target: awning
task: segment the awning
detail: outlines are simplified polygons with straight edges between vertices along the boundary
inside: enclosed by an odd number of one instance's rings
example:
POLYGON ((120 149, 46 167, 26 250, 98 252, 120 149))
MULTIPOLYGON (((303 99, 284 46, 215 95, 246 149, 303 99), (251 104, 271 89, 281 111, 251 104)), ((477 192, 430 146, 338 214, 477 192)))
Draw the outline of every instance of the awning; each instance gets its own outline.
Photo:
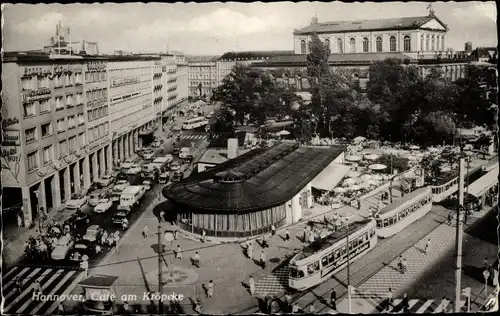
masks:
POLYGON ((488 172, 488 173, 477 180, 468 187, 468 193, 478 198, 488 189, 498 182, 498 175, 499 171, 498 167, 494 169, 488 172))
POLYGON ((332 163, 326 167, 321 173, 312 180, 311 184, 314 188, 322 190, 331 191, 345 176, 349 171, 351 167, 335 163, 332 163))
POLYGON ((90 277, 89 277, 82 281, 77 284, 81 286, 83 287, 100 288, 110 288, 115 283, 118 278, 117 276, 99 275, 95 275, 90 277))

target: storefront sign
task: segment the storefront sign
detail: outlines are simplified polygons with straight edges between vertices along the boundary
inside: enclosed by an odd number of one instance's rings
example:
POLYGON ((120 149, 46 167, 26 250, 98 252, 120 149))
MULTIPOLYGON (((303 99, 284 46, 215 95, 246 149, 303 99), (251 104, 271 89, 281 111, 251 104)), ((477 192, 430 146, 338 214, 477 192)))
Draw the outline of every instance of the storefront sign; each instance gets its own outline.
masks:
POLYGON ((27 93, 22 96, 23 103, 27 103, 32 102, 39 100, 46 99, 51 97, 51 90, 48 88, 41 88, 37 90, 27 93))
POLYGON ((33 67, 25 67, 23 73, 24 77, 25 76, 42 75, 51 73, 51 70, 47 68, 33 67))
POLYGON ((102 61, 93 61, 87 63, 87 69, 90 71, 100 71, 106 69, 106 64, 102 61))
POLYGON ((70 68, 69 65, 53 65, 53 69, 52 73, 59 73, 57 74, 63 73, 70 72, 70 68))
POLYGON ((19 119, 16 117, 12 118, 5 118, 2 122, 2 129, 6 129, 8 127, 12 125, 18 124, 19 123, 19 119))
POLYGON ((3 133, 3 137, 2 146, 20 146, 20 132, 17 130, 4 130, 3 133))
POLYGON ((115 87, 132 84, 138 83, 140 82, 139 77, 130 77, 128 78, 112 78, 111 83, 111 87, 115 87))

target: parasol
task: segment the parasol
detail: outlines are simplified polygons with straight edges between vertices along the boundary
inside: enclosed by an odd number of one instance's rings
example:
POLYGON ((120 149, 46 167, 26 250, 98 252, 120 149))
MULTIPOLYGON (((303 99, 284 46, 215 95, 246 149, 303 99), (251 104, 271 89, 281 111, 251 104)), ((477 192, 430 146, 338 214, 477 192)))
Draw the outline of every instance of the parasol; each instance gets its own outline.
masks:
POLYGON ((375 160, 379 158, 379 155, 375 154, 370 154, 363 156, 366 158, 364 159, 371 160, 375 160))
POLYGON ((374 165, 370 165, 369 168, 372 170, 383 170, 387 168, 387 166, 382 164, 372 164, 374 165))
POLYGON ((349 161, 354 162, 360 161, 362 158, 360 156, 354 155, 349 156, 345 157, 345 160, 349 161))

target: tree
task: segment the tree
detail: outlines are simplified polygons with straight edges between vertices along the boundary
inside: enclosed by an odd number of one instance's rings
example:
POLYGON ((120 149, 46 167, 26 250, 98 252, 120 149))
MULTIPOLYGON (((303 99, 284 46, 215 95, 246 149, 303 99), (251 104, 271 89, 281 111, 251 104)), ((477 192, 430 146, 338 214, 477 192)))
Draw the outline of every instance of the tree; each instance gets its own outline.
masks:
POLYGON ((316 33, 311 34, 311 40, 309 43, 309 53, 307 56, 307 71, 309 78, 318 82, 322 79, 321 78, 329 74, 330 70, 328 63, 328 58, 330 54, 330 50, 328 46, 321 41, 316 33))

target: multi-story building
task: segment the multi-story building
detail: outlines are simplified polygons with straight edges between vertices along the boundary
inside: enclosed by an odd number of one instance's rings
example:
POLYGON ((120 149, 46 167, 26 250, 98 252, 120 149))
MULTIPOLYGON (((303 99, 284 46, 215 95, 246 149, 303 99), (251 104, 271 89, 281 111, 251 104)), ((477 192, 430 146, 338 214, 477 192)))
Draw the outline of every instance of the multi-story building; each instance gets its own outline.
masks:
POLYGON ((161 116, 162 76, 161 65, 159 57, 127 56, 88 56, 52 55, 41 53, 5 53, 3 62, 2 129, 2 183, 4 190, 4 203, 22 205, 25 219, 32 220, 36 218, 41 206, 45 209, 58 208, 74 194, 88 188, 93 181, 112 171, 113 161, 124 159, 131 156, 142 143, 143 138, 150 138, 161 116))
POLYGON ((188 62, 189 86, 189 97, 194 98, 211 98, 213 91, 217 86, 217 62, 218 56, 191 56, 185 58, 188 62))
POLYGON ((163 77, 162 83, 165 88, 162 90, 163 96, 163 114, 164 118, 168 118, 173 112, 181 106, 187 104, 188 94, 187 69, 187 64, 185 60, 185 56, 179 53, 167 53, 165 54, 160 54, 163 77))
MULTIPOLYGON (((465 68, 468 62, 467 54, 460 52, 454 52, 446 47, 448 27, 432 12, 427 16, 355 21, 340 21, 319 23, 316 18, 312 20, 311 24, 299 30, 293 30, 294 55, 278 56, 265 61, 252 64, 256 67, 267 69, 285 69, 292 73, 296 70, 304 71, 307 67, 306 56, 309 52, 309 45, 312 34, 317 34, 321 41, 330 48, 329 64, 333 68, 351 68, 357 77, 366 79, 368 75, 368 68, 374 62, 390 58, 404 60, 406 64, 411 64, 420 67, 422 75, 426 75, 434 66, 440 68, 444 76, 452 80, 465 76, 465 68)), ((293 75, 288 72, 287 77, 293 75)))

